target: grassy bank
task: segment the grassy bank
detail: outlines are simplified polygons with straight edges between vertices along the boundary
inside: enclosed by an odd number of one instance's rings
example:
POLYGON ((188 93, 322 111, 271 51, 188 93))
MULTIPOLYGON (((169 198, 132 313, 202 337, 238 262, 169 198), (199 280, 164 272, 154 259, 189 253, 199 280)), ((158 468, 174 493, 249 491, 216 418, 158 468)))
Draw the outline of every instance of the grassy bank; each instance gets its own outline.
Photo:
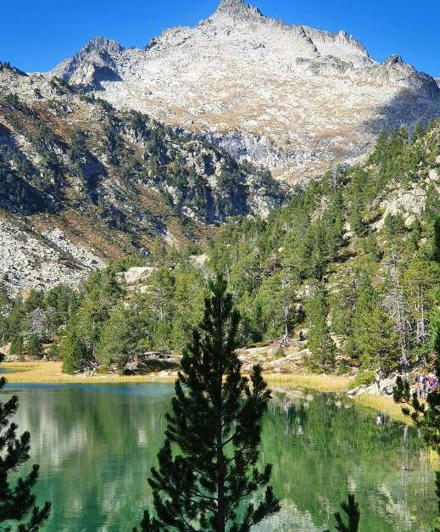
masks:
POLYGON ((104 384, 162 382, 174 382, 174 377, 170 376, 155 374, 144 376, 126 376, 114 374, 74 375, 68 375, 62 372, 62 362, 20 362, 4 363, 0 366, 6 371, 4 375, 10 383, 52 384, 64 383, 68 384, 73 383, 87 384, 88 383, 99 383, 104 384))
POLYGON ((320 375, 304 373, 294 373, 290 374, 265 374, 266 377, 270 385, 285 388, 297 388, 332 393, 339 393, 347 391, 352 380, 351 377, 331 375, 320 375))
MULTIPOLYGON (((6 370, 5 375, 10 383, 122 383, 163 382, 174 382, 175 375, 153 374, 142 376, 126 376, 113 374, 69 375, 62 373, 62 362, 46 362, 36 361, 34 362, 19 362, 3 363, 1 367, 6 370)), ((301 374, 265 374, 270 385, 288 388, 299 388, 325 392, 342 392, 347 390, 351 380, 347 377, 327 375, 301 374)))
MULTIPOLYGON (((270 385, 288 389, 288 388, 303 389, 331 393, 343 393, 350 389, 352 378, 342 376, 324 375, 302 374, 280 375, 266 375, 270 385)), ((361 394, 354 399, 356 404, 384 414, 397 421, 411 424, 411 420, 402 413, 401 406, 395 403, 392 398, 380 395, 361 394)))
MULTIPOLYGON (((0 366, 5 370, 5 375, 9 383, 56 384, 69 384, 73 383, 84 384, 90 383, 97 384, 104 384, 166 382, 172 383, 175 379, 174 375, 154 374, 143 376, 125 376, 112 374, 92 375, 69 375, 62 373, 62 362, 37 362, 20 362, 4 363, 0 366)), ((301 389, 332 393, 342 393, 348 390, 352 379, 346 376, 324 375, 318 375, 302 373, 294 374, 265 374, 270 386, 288 389, 301 389)), ((356 398, 355 403, 382 412, 399 421, 409 422, 401 412, 401 407, 385 396, 375 396, 365 394, 356 398)))

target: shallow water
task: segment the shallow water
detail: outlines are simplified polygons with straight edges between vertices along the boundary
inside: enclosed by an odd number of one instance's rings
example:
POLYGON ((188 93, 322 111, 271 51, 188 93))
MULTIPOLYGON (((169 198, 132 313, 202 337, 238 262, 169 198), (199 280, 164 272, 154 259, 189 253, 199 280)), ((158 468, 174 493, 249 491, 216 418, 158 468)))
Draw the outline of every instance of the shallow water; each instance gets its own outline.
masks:
MULTIPOLYGON (((262 460, 273 463, 273 485, 283 507, 279 515, 257 527, 258 532, 280 531, 291 532, 321 531, 333 522, 332 515, 349 490, 356 492, 362 511, 361 532, 427 531, 435 513, 434 476, 428 457, 415 431, 389 421, 377 427, 375 412, 354 406, 348 399, 322 394, 305 394, 301 392, 276 393, 264 425, 262 460)), ((52 516, 44 530, 52 532, 130 531, 139 521, 150 494, 146 480, 161 443, 165 426, 164 415, 168 408, 173 387, 165 384, 117 385, 10 385, 4 394, 16 390, 20 397, 21 406, 17 418, 21 430, 28 429, 32 435, 32 461, 41 464, 41 475, 37 490, 39 501, 50 500, 53 504, 52 516)))

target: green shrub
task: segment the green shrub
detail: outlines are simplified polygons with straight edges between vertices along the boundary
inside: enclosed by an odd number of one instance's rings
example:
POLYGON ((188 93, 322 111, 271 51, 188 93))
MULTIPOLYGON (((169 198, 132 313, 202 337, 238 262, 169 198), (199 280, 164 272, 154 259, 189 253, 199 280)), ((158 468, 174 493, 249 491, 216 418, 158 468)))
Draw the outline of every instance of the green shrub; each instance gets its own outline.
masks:
POLYGON ((353 381, 352 386, 353 389, 358 387, 361 386, 367 386, 375 382, 375 372, 372 370, 363 370, 358 373, 353 381))
POLYGON ((43 354, 43 340, 37 335, 33 335, 28 339, 27 344, 27 350, 29 354, 36 356, 42 356, 43 354))
POLYGON ((22 336, 19 335, 15 335, 12 339, 10 349, 10 354, 13 355, 20 355, 24 352, 23 351, 24 344, 22 336))

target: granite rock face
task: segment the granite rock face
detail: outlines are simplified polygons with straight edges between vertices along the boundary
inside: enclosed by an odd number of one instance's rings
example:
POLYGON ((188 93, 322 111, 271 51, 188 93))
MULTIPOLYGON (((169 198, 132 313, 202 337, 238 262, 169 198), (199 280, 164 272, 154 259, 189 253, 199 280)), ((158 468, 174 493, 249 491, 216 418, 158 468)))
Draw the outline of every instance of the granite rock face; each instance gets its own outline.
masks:
POLYGON ((420 120, 428 120, 440 114, 440 92, 438 81, 406 64, 398 55, 392 55, 382 65, 373 60, 361 43, 345 32, 331 33, 300 25, 290 25, 264 16, 258 9, 241 0, 222 0, 215 14, 193 27, 177 27, 165 31, 142 49, 124 49, 117 43, 104 39, 94 39, 72 58, 64 61, 48 74, 96 93, 119 108, 130 108, 146 112, 165 123, 208 136, 235 156, 268 166, 276 176, 292 182, 321 173, 331 164, 356 160, 367 152, 378 131, 405 123, 411 125, 420 120))
MULTIPOLYGON (((60 282, 78 283, 93 269, 133 253, 146 254, 158 238, 169 246, 183 246, 189 242, 202 240, 231 216, 266 216, 286 198, 287 194, 266 169, 238 162, 226 151, 206 138, 164 125, 139 112, 117 110, 105 101, 83 93, 58 79, 48 80, 40 75, 27 75, 9 66, 1 66, 0 71, 0 242, 3 256, 0 260, 0 286, 13 293, 32 288, 48 288, 60 282)), ((109 44, 108 51, 117 49, 109 44)))

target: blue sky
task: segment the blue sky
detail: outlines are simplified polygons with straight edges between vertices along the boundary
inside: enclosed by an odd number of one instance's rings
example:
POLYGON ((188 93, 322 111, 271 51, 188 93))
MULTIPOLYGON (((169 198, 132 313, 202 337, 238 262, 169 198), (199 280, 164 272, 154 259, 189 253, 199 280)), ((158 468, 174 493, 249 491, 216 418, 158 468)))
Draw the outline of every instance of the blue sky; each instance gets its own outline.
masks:
MULTIPOLYGON (((163 29, 176 25, 194 24, 214 11, 218 0, 60 0, 3 0, 0 21, 0 60, 8 61, 25 71, 37 71, 48 70, 64 58, 72 55, 90 39, 96 36, 110 37, 125 46, 145 46, 149 40, 163 29)), ((440 0, 421 0, 417 2, 406 0, 302 0, 253 0, 263 13, 293 23, 303 24, 332 31, 343 29, 363 42, 375 59, 382 60, 392 53, 398 53, 408 62, 433 75, 440 77, 440 0)))

